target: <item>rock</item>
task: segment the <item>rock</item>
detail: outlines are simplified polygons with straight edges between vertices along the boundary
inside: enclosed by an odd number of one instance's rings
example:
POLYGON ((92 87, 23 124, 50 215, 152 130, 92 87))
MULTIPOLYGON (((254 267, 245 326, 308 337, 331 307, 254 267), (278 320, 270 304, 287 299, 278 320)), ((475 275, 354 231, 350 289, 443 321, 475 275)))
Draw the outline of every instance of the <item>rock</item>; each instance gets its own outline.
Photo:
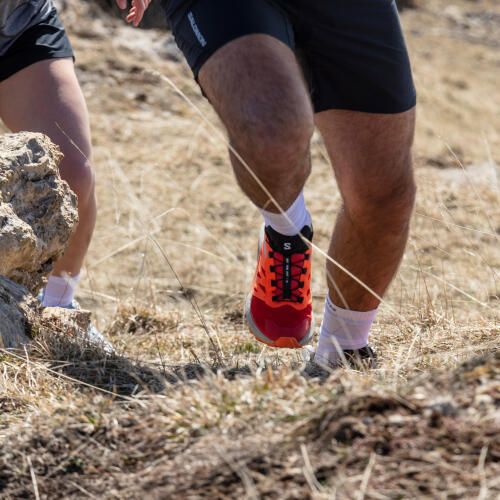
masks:
POLYGON ((4 348, 12 348, 19 349, 24 345, 29 343, 31 339, 34 318, 41 308, 37 299, 30 293, 26 287, 19 285, 0 275, 0 346, 4 348))
POLYGON ((67 184, 59 176, 58 165, 62 155, 47 137, 42 134, 24 132, 17 134, 7 134, 0 137, 0 274, 19 284, 26 286, 35 296, 52 270, 52 263, 62 256, 76 227, 78 219, 76 197, 67 184))
POLYGON ((0 136, 0 344, 5 348, 19 348, 29 343, 40 322, 42 308, 35 297, 52 269, 52 263, 61 257, 77 224, 77 199, 67 184, 59 177, 58 165, 62 156, 57 147, 43 134, 24 132, 0 136))
POLYGON ((41 314, 41 324, 63 332, 77 338, 85 338, 87 332, 89 328, 91 320, 91 315, 90 311, 79 309, 67 309, 59 307, 45 307, 41 314))
POLYGON ((115 354, 115 350, 111 343, 91 324, 91 312, 80 308, 79 304, 74 301, 73 308, 49 307, 44 308, 38 320, 36 329, 40 335, 39 339, 53 352, 60 352, 69 349, 74 351, 75 348, 93 351, 94 355, 111 355, 115 354))

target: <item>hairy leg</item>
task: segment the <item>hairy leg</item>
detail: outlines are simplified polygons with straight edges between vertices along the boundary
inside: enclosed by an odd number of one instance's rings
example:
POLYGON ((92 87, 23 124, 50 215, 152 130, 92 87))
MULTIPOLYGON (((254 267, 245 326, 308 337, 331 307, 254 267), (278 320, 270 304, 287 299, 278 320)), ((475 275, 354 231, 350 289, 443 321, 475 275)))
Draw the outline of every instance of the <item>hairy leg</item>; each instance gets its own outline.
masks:
MULTIPOLYGON (((290 48, 278 40, 268 35, 257 34, 244 36, 225 45, 215 52, 202 67, 199 73, 199 81, 227 130, 231 144, 275 199, 282 209, 286 210, 298 196, 310 172, 309 142, 313 131, 313 111, 300 69, 290 48)), ((278 209, 235 155, 230 154, 237 181, 244 192, 256 205, 269 211, 277 213, 278 209)))
POLYGON ((84 99, 76 78, 73 61, 69 58, 40 61, 18 72, 0 84, 0 116, 11 131, 15 132, 23 130, 45 133, 53 142, 59 146, 64 156, 59 168, 62 178, 66 180, 78 197, 79 225, 64 256, 55 266, 54 275, 59 276, 65 273, 73 276, 79 273, 92 236, 96 218, 96 200, 94 186, 95 182, 92 165, 90 132, 88 114, 84 99))
MULTIPOLYGON (((316 122, 322 134, 330 156, 344 204, 337 219, 328 254, 382 297, 396 272, 404 251, 408 236, 408 229, 415 196, 415 189, 411 160, 411 149, 414 133, 415 109, 394 115, 372 114, 348 111, 329 110, 316 115, 316 122)), ((373 310, 380 301, 332 263, 328 261, 327 270, 329 294, 333 302, 340 307, 360 311, 373 310)))

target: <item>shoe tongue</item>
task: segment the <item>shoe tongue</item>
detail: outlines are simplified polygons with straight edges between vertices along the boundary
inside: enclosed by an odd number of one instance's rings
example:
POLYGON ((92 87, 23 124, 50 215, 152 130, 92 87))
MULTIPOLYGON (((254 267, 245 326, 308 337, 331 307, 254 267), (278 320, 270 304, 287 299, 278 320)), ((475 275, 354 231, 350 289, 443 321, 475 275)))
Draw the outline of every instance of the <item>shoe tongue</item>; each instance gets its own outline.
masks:
MULTIPOLYGON (((283 235, 274 230, 271 226, 266 226, 265 231, 272 249, 284 255, 290 255, 296 253, 304 253, 308 250, 309 246, 306 242, 305 243, 299 234, 291 236, 283 235)), ((304 226, 300 232, 307 240, 312 240, 313 232, 309 226, 304 226)))

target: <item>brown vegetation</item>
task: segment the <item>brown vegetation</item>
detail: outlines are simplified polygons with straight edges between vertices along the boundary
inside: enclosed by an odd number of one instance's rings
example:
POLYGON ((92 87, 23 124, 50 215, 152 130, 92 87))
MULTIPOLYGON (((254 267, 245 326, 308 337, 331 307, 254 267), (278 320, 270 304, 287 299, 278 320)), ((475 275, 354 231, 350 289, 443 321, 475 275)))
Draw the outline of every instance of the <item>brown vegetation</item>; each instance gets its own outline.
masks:
MULTIPOLYGON (((38 335, 31 354, 0 354, 0 497, 59 496, 69 498, 243 498, 496 498, 500 493, 500 436, 499 279, 500 196, 498 183, 500 106, 495 69, 500 63, 494 35, 498 27, 494 0, 425 1, 420 9, 405 9, 402 18, 414 67, 420 102, 415 160, 419 191, 409 246, 399 272, 380 311, 371 339, 381 356, 379 368, 366 373, 338 369, 323 384, 302 378, 300 353, 263 348, 249 334, 240 314, 254 268, 256 240, 260 221, 258 212, 244 199, 233 181, 223 140, 201 120, 197 110, 220 130, 216 117, 197 89, 167 34, 154 30, 135 32, 109 18, 99 18, 87 2, 69 4, 65 16, 77 57, 78 71, 91 113, 101 215, 79 292, 83 305, 95 312, 94 321, 112 340, 119 353, 111 357, 56 330, 38 335), (189 105, 169 81, 193 103, 189 105)), ((339 198, 319 135, 313 136, 313 172, 305 193, 314 218, 319 248, 326 249, 339 198)), ((312 265, 316 316, 320 315, 324 293, 323 260, 317 251, 312 265)))

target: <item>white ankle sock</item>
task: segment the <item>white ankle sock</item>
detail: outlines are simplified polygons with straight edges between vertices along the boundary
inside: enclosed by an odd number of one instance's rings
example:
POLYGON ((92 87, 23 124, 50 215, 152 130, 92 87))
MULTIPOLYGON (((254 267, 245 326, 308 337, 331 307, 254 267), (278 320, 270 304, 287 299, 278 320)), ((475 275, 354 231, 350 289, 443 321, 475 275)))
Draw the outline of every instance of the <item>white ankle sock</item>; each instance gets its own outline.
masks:
POLYGON ((73 301, 80 274, 72 277, 68 276, 66 277, 50 276, 46 286, 42 291, 42 305, 46 307, 54 307, 56 306, 65 307, 71 304, 73 301))
POLYGON ((323 320, 321 325, 319 341, 314 358, 323 363, 338 363, 341 359, 338 349, 345 350, 349 350, 360 349, 368 344, 369 331, 376 315, 377 309, 370 311, 353 311, 343 309, 333 304, 327 293, 323 320))
POLYGON ((270 226, 280 234, 290 236, 297 235, 305 225, 311 226, 312 223, 310 214, 305 205, 303 192, 302 190, 298 197, 286 211, 286 216, 281 213, 273 213, 260 208, 259 209, 264 218, 266 226, 270 226))

